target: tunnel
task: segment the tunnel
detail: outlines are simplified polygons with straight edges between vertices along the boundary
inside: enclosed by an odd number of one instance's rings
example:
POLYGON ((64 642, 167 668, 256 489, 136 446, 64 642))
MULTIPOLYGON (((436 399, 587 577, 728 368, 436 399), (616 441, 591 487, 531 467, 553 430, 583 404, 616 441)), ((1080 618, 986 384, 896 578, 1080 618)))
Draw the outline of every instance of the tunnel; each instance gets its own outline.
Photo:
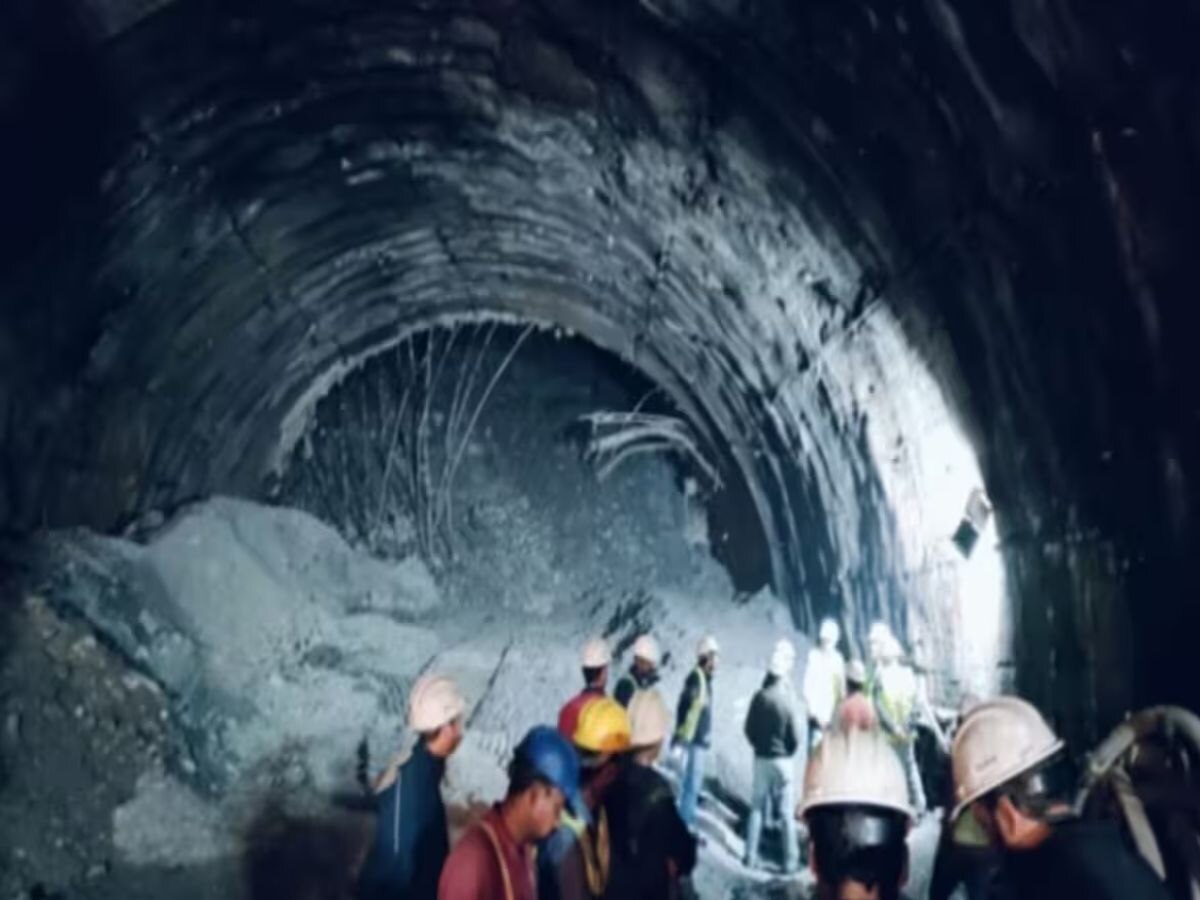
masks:
MULTIPOLYGON (((700 633, 729 634, 728 716, 742 715, 774 635, 811 640, 823 618, 840 623, 846 655, 864 658, 869 625, 888 623, 941 706, 1007 691, 1029 698, 1081 754, 1133 709, 1164 702, 1200 709, 1192 663, 1200 619, 1192 588, 1200 448, 1192 261, 1200 233, 1199 7, 1045 0, 977 4, 956 0, 262 0, 12 0, 0 12, 0 460, 4 567, 2 804, 12 811, 44 795, 40 826, 7 836, 3 888, 14 896, 237 896, 221 829, 229 796, 269 837, 301 814, 251 817, 272 791, 331 790, 362 747, 386 757, 412 680, 427 666, 459 667, 479 696, 465 759, 485 769, 511 749, 512 729, 554 712, 521 706, 521 690, 565 700, 581 640, 599 631, 624 655, 640 629, 662 633, 677 680, 700 633), (329 719, 319 752, 305 749, 304 702, 329 719), (83 829, 66 798, 83 789, 101 828, 83 829), (192 840, 152 834, 162 815, 186 821, 192 840), (273 669, 248 660, 270 645, 273 669)), ((332 870, 353 850, 342 826, 302 833, 332 870)), ((735 804, 749 777, 732 761, 716 778, 735 804)))

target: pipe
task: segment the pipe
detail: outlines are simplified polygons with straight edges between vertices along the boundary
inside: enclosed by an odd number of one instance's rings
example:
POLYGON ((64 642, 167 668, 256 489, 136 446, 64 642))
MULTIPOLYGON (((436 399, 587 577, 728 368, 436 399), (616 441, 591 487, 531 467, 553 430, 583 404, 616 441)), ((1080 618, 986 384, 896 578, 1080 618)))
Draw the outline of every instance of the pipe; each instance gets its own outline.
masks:
POLYGON ((1133 714, 1113 730, 1110 734, 1089 756, 1084 782, 1076 799, 1076 810, 1081 811, 1095 785, 1102 780, 1131 747, 1149 735, 1169 729, 1186 741, 1200 758, 1200 718, 1188 710, 1174 706, 1157 706, 1133 714))

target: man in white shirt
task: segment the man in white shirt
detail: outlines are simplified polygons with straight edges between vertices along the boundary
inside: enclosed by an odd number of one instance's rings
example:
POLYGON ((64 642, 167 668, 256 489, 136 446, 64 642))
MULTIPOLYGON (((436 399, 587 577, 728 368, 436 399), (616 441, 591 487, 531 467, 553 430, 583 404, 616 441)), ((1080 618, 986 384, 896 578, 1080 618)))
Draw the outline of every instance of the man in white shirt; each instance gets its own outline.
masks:
POLYGON ((820 626, 818 645, 810 650, 804 678, 804 697, 808 712, 811 747, 816 747, 823 733, 829 726, 835 710, 845 695, 845 662, 837 647, 840 636, 840 628, 832 619, 825 619, 820 626))

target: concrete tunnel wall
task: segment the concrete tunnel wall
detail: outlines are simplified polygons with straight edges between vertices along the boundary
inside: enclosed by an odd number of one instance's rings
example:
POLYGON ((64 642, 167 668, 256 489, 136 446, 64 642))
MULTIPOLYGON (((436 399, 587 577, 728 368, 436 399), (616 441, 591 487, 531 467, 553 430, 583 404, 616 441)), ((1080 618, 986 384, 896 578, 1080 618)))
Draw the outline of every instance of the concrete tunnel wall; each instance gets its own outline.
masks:
POLYGON ((924 645, 950 675, 964 678, 963 632, 951 618, 974 598, 944 539, 977 476, 995 502, 1008 597, 989 669, 996 685, 1009 674, 1072 735, 1090 736, 1138 699, 1193 699, 1178 654, 1155 652, 1197 614, 1175 591, 1194 532, 1196 421, 1187 400, 1191 364, 1181 335, 1183 235, 1195 219, 1163 185, 1196 186, 1195 133, 1179 131, 1188 96, 1182 37, 1197 23, 1184 11, 1131 25, 1124 12, 1016 1, 984 11, 954 2, 792 3, 639 2, 267 3, 250 13, 221 3, 57 2, 9 10, 13 85, 3 107, 24 137, 4 175, 12 196, 5 267, 3 520, 13 528, 78 523, 113 529, 144 511, 215 490, 257 496, 316 398, 359 360, 431 322, 492 315, 564 327, 627 359, 663 387, 748 485, 769 543, 773 582, 802 625, 832 611, 857 629, 882 614, 924 645))

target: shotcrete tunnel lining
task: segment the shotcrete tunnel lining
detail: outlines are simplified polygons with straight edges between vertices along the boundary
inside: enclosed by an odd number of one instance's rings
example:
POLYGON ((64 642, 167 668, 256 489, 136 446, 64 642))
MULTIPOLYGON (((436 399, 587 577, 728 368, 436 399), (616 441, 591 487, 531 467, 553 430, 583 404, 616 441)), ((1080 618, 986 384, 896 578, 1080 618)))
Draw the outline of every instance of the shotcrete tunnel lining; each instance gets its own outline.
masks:
MULTIPOLYGON (((478 120, 472 103, 461 134, 430 137, 417 122, 410 134, 374 122, 361 84, 328 87, 292 101, 260 82, 228 104, 181 92, 141 122, 142 139, 104 181, 113 231, 104 268, 110 279, 135 285, 129 309, 115 318, 91 358, 90 379, 102 387, 150 378, 154 393, 178 392, 175 408, 149 414, 153 442, 140 481, 139 508, 171 504, 173 492, 256 490, 295 420, 294 412, 362 356, 420 322, 485 313, 556 324, 580 333, 647 372, 709 437, 721 434, 748 486, 767 537, 775 586, 802 624, 859 602, 855 592, 869 593, 864 612, 904 619, 898 548, 864 433, 867 392, 847 389, 841 368, 872 357, 877 374, 884 354, 863 348, 881 328, 899 329, 879 301, 861 304, 866 275, 820 214, 774 191, 781 176, 765 172, 746 121, 716 135, 720 157, 631 135, 616 142, 595 123, 562 111, 535 115, 521 99, 478 120), (186 301, 171 308, 154 303, 155 290, 194 272, 186 301), (157 234, 162 219, 178 221, 185 253, 172 263, 171 234, 157 234), (238 377, 241 358, 265 359, 249 377, 238 377), (614 154, 618 162, 596 169, 589 160, 614 154), (836 535, 830 525, 848 515, 857 518, 836 535), (845 311, 838 294, 859 298, 845 311)), ((467 99, 448 85, 436 85, 432 99, 451 108, 467 99)), ((204 73, 205 91, 219 93, 220 70, 204 73)), ((398 56, 390 62, 403 77, 406 63, 398 56)))
MULTIPOLYGON (((574 292, 583 311, 610 310, 620 342, 646 320, 636 279, 652 284, 658 321, 647 351, 678 361, 686 382, 705 380, 726 433, 784 433, 776 455, 752 458, 786 550, 796 550, 795 525, 853 496, 881 496, 859 440, 833 441, 859 414, 818 363, 799 379, 791 342, 819 360, 826 337, 882 295, 918 334, 909 316, 917 306, 952 323, 952 347, 932 356, 950 407, 965 414, 993 485, 1021 597, 1022 669, 1038 699, 1068 708, 1095 661, 1072 646, 1068 672, 1044 667, 1051 643, 1078 644, 1082 627, 1122 621, 1122 613, 1072 608, 1093 563, 1112 569, 1137 542, 1107 521, 1117 537, 1054 559, 1038 544, 1066 538, 1090 512, 1111 518, 1121 508, 1092 483, 1100 467, 1081 456, 1089 444, 1112 436, 1135 469, 1140 445, 1101 395, 1122 380, 1081 361, 1091 337, 1113 344, 1106 318, 1084 342, 1066 340, 1076 303, 1054 276, 1057 263, 1104 255, 1105 222, 1065 241, 1053 236, 1081 210, 1108 214, 1086 181, 1056 183, 1054 173, 1073 160, 1075 117, 1054 122, 1064 100, 1091 110, 1100 101, 1074 93, 1088 75, 1052 32, 1038 36, 1035 59, 1023 53, 1039 18, 1029 8, 988 48, 979 44, 1004 12, 903 8, 893 17, 854 7, 760 8, 731 34, 728 11, 682 0, 595 11, 577 3, 456 7, 429 32, 430 8, 358 21, 359 6, 269 4, 223 31, 220 3, 191 18, 184 3, 86 3, 96 23, 96 67, 140 146, 110 169, 102 196, 81 218, 108 241, 88 241, 62 281, 35 279, 33 293, 86 298, 89 326, 104 334, 84 371, 54 375, 39 361, 31 390, 61 387, 62 408, 33 415, 57 447, 101 447, 98 463, 58 449, 37 483, 15 487, 15 521, 116 523, 144 508, 213 489, 251 492, 276 436, 245 427, 343 355, 347 321, 380 311, 368 304, 338 311, 317 308, 295 282, 295 256, 373 243, 369 219, 352 216, 366 190, 400 198, 452 230, 427 239, 443 256, 444 278, 384 286, 351 265, 341 274, 382 306, 432 292, 465 309, 478 302, 448 283, 454 277, 479 281, 514 307, 538 303, 545 319, 557 319, 555 297, 574 292), (535 204, 489 235, 454 235, 455 210, 487 217, 513 211, 501 195, 454 190, 486 157, 535 204), (615 263, 547 268, 580 233, 545 216, 582 194, 537 191, 544 170, 560 183, 596 188, 585 245, 615 263), (812 240, 829 258, 800 260, 804 275, 793 279, 761 246, 775 232, 796 248, 812 240), (275 360, 243 378, 230 361, 250 357, 265 345, 315 348, 308 359, 275 360), (192 280, 176 311, 163 316, 145 297, 192 280), (1067 409, 1071 391, 1094 374, 1094 414, 1067 409), (480 248, 530 252, 502 273, 475 252, 480 248), (201 261, 220 257, 233 289, 218 297, 201 261), (321 199, 318 215, 290 230, 296 199, 321 199), (659 200, 673 191, 704 207, 692 220, 659 200), (796 381, 823 385, 833 401, 790 396, 796 381), (1033 343, 1044 323, 1064 353, 1044 354, 1033 343), (156 447, 153 466, 129 464, 140 439, 156 447), (393 174, 406 165, 410 191, 386 194, 393 174), (793 41, 819 52, 796 65, 785 54, 793 41), (461 157, 440 176, 428 165, 429 147, 443 160, 461 157), (740 256, 761 278, 728 277, 740 256), (1041 597, 1041 573, 1056 568, 1054 594, 1041 597), (685 313, 701 300, 713 307, 703 321, 685 313), (696 233, 722 235, 716 244, 689 244, 696 233), (157 336, 121 320, 157 321, 157 336), (193 319, 176 344, 163 336, 193 319), (845 457, 818 460, 805 446, 845 457), (202 366, 207 355, 228 374, 202 366), (141 497, 130 505, 126 480, 141 497)), ((851 522, 843 535, 821 537, 806 558, 785 560, 793 594, 815 594, 823 611, 852 596, 835 558, 851 544, 898 543, 893 523, 851 522)), ((1180 614, 1165 601, 1135 622, 1143 645, 1180 614)), ((1153 473, 1147 468, 1121 494, 1152 520, 1153 473)), ((1170 561, 1149 539, 1132 578, 1150 578, 1170 561)), ((1135 190, 1107 156, 1100 160, 1109 189, 1135 190)), ((1111 26, 1079 14, 1085 45, 1111 26)), ((1125 686, 1109 685, 1108 715, 1128 696, 1125 686)), ((1152 83, 1154 72, 1139 68, 1131 97, 1152 83)), ((1136 211, 1117 225, 1126 238, 1140 227, 1136 211)), ((1095 595, 1125 605, 1125 584, 1095 595)), ((905 594, 894 589, 866 603, 876 609, 905 594)), ((82 307, 53 301, 65 323, 82 307)), ((1157 113, 1136 120, 1152 136, 1157 113)), ((1126 660, 1113 637, 1103 652, 1126 660)), ((1183 535, 1177 499, 1170 527, 1183 535)), ((1094 288, 1114 272, 1097 266, 1094 288)))

